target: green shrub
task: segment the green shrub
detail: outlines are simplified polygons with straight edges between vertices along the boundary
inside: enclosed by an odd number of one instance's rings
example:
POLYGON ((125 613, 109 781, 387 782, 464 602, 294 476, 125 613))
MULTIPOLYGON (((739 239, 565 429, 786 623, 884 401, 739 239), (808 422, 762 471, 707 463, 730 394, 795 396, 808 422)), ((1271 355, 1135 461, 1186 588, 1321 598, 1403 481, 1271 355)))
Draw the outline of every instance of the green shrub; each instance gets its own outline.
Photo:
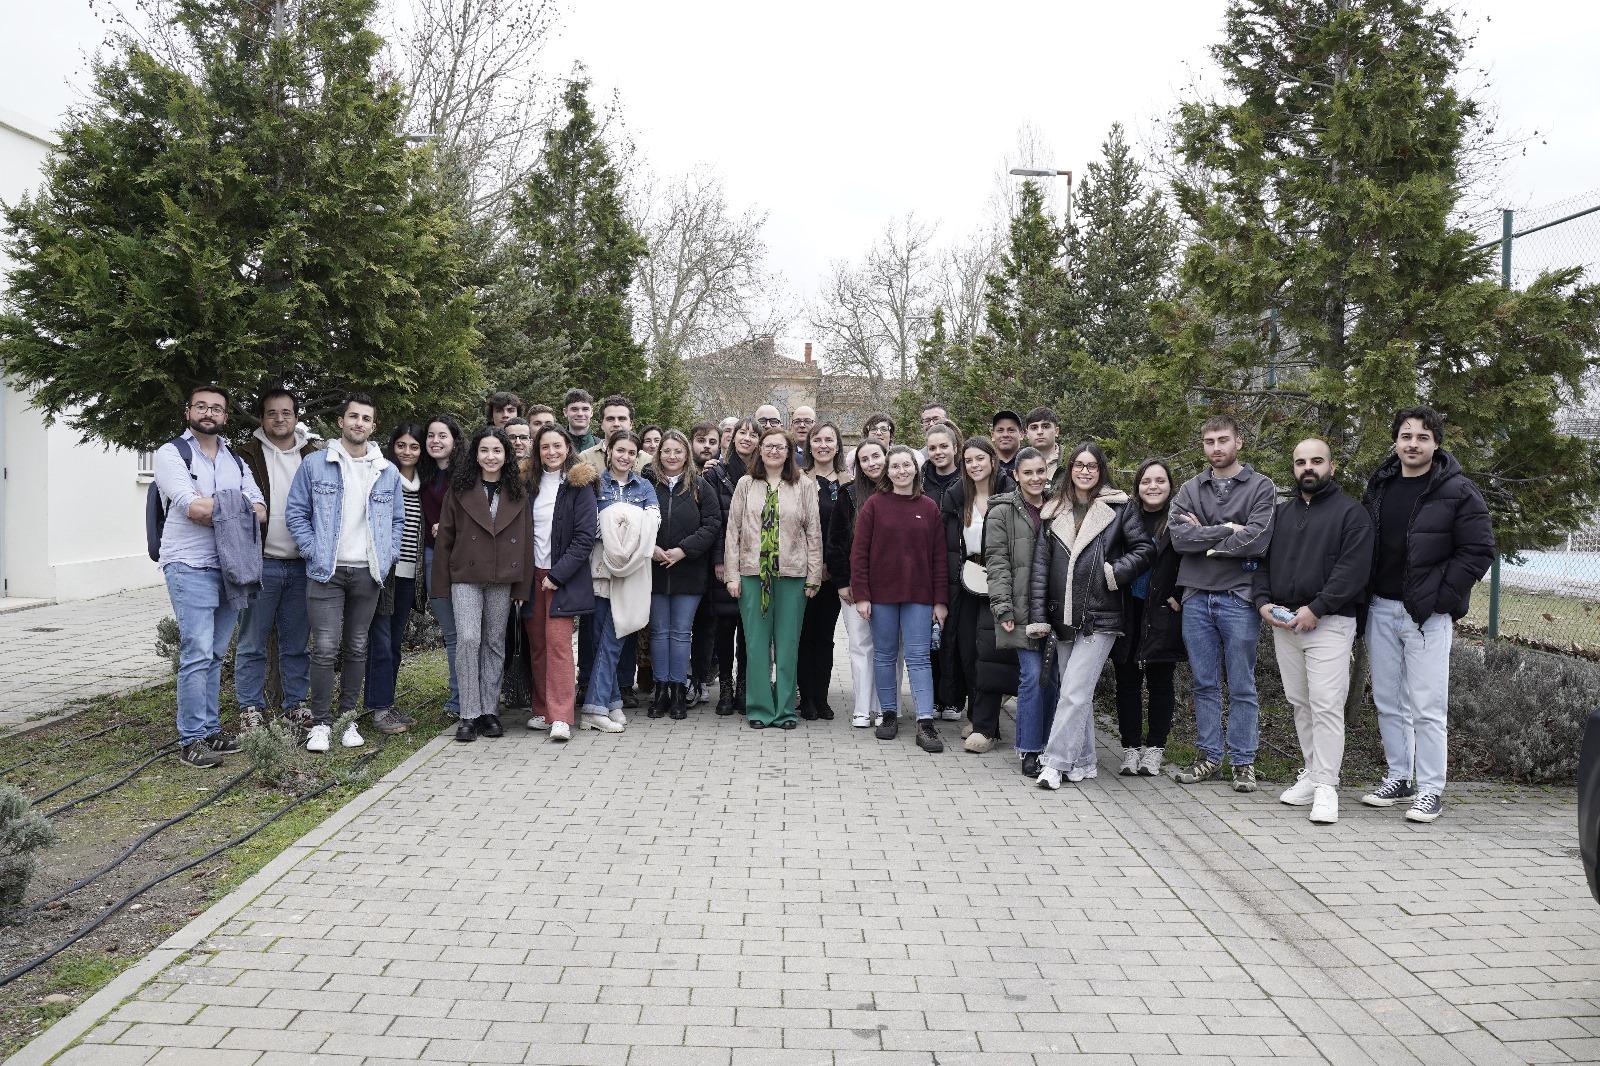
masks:
POLYGON ((1588 662, 1524 649, 1505 642, 1479 644, 1458 640, 1452 650, 1450 686, 1450 739, 1452 771, 1463 776, 1508 778, 1529 783, 1567 783, 1574 780, 1586 715, 1600 705, 1600 667, 1588 662))
POLYGON ((33 853, 56 842, 58 838, 55 830, 42 814, 32 809, 31 803, 14 785, 0 785, 0 916, 9 917, 22 903, 32 876, 38 865, 33 853))

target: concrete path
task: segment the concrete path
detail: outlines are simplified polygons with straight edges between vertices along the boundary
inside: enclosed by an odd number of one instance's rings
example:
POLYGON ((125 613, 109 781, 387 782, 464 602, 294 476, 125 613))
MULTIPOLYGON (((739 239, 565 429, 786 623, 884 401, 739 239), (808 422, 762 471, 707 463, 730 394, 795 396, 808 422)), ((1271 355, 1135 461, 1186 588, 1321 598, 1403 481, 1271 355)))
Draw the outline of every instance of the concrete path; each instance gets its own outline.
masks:
POLYGON ((1313 1062, 1436 1066, 1600 1060, 1600 913, 1582 881, 1570 794, 1467 787, 1450 791, 1445 817, 1428 827, 1362 807, 1348 787, 1339 824, 1317 828, 1266 790, 1254 795, 1114 775, 1115 749, 1102 749, 1100 778, 1050 794, 1028 785, 1011 752, 923 754, 909 738, 881 743, 843 718, 790 732, 754 730, 700 708, 687 723, 636 719, 622 735, 581 734, 564 748, 517 728, 501 740, 458 745, 442 737, 12 1061, 41 1064, 79 1031, 87 1041, 53 1060, 63 1066, 390 1066, 401 1062, 652 1066, 956 1066, 962 1064, 1313 1062))
POLYGON ((171 664, 154 653, 157 622, 173 613, 164 585, 89 600, 69 602, 0 613, 0 726, 0 732, 8 732, 24 724, 56 716, 71 701, 134 690, 172 677, 171 664))

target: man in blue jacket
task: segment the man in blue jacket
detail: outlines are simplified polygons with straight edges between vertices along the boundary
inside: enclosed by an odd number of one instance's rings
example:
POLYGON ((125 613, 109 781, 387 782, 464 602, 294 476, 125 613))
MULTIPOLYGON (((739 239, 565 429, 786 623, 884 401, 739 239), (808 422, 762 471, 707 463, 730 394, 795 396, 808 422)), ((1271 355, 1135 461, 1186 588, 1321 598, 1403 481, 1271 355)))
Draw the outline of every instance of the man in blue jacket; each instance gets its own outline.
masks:
MULTIPOLYGON (((340 716, 356 710, 365 676, 368 634, 383 584, 395 564, 404 529, 404 509, 398 472, 370 439, 375 429, 375 404, 369 395, 357 392, 346 398, 338 424, 341 438, 301 463, 290 490, 285 516, 288 527, 306 563, 307 612, 311 631, 311 706, 313 722, 305 748, 317 753, 329 750, 333 717, 331 711, 335 661, 343 653, 340 701, 340 716)), ((359 747, 365 742, 352 721, 340 739, 344 747, 359 747)))

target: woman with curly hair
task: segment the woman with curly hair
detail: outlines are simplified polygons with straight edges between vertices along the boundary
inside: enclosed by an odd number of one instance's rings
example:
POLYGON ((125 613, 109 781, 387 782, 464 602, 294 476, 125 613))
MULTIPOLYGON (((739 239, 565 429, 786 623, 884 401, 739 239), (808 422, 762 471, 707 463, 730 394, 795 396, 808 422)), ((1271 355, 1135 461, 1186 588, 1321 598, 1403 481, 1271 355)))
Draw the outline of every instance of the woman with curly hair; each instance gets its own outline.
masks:
POLYGON ((500 428, 488 425, 474 433, 463 455, 452 463, 450 489, 445 498, 436 536, 432 573, 433 595, 450 599, 456 623, 458 676, 461 702, 456 741, 473 742, 478 735, 499 737, 504 731, 495 712, 504 663, 503 626, 513 604, 519 606, 531 596, 534 556, 527 497, 515 467, 511 443, 500 428))

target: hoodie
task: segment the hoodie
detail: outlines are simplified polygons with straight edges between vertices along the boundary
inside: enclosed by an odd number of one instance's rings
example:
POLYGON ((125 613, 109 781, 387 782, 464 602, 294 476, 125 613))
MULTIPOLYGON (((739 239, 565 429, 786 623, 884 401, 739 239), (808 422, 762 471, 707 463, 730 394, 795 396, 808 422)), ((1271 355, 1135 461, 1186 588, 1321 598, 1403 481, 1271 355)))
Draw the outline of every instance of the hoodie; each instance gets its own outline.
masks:
POLYGON ((300 553, 286 525, 285 513, 289 490, 302 460, 304 451, 309 441, 309 433, 304 427, 296 425, 294 444, 288 449, 279 449, 270 442, 263 429, 258 427, 252 434, 252 439, 258 442, 266 478, 265 488, 268 499, 268 520, 266 529, 264 555, 269 558, 281 560, 300 559, 300 553))
POLYGON ((343 501, 335 558, 337 566, 365 566, 380 585, 388 576, 379 570, 375 547, 367 519, 367 502, 378 474, 378 463, 382 461, 381 450, 369 440, 365 453, 358 457, 351 457, 341 443, 330 444, 328 451, 339 465, 344 485, 343 501))

